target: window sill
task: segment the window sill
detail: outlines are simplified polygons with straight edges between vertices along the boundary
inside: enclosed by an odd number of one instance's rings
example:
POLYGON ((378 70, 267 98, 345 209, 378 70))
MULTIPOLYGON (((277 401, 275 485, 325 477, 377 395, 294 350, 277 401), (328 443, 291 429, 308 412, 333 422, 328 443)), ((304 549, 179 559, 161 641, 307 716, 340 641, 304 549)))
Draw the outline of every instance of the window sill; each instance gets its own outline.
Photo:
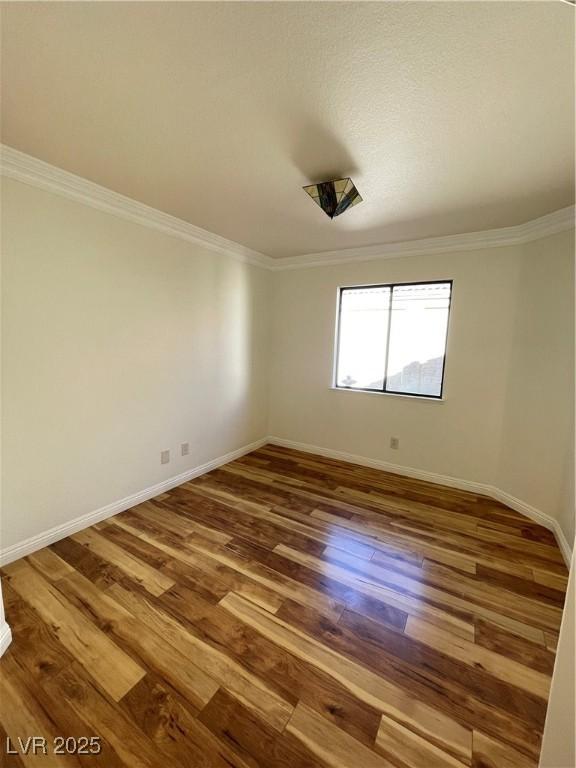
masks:
POLYGON ((439 397, 441 398, 418 395, 368 390, 330 386, 331 391, 371 395, 390 397, 413 400, 417 400, 421 402, 442 403, 446 401, 445 397, 439 397))

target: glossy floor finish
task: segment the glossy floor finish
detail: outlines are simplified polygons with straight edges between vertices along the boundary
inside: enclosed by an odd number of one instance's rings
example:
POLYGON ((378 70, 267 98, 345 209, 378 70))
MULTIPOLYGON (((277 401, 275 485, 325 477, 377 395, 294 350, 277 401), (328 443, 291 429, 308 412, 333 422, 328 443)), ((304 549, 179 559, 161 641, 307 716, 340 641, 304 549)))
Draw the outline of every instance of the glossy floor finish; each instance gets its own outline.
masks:
POLYGON ((5 604, 15 641, 1 661, 1 739, 43 735, 49 739, 47 756, 4 755, 5 765, 57 765, 207 768, 259 766, 302 766, 430 768, 522 768, 537 764, 567 573, 552 533, 487 498, 278 447, 269 446, 3 568, 5 604), (100 755, 58 757, 50 750, 54 736, 99 736, 103 747, 100 755))

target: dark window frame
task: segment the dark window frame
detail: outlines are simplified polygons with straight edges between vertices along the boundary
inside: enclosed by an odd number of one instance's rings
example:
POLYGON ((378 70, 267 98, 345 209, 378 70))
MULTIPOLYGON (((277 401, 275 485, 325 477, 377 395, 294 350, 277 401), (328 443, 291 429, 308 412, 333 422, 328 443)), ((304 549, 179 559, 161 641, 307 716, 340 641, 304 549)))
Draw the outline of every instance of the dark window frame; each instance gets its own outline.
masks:
POLYGON ((446 363, 447 354, 453 291, 453 279, 436 280, 370 284, 347 286, 339 286, 338 291, 335 360, 333 378, 333 385, 336 389, 405 396, 438 400, 443 400, 446 363), (392 313, 392 299, 394 287, 430 285, 446 285, 450 285, 450 292, 444 349, 440 390, 438 395, 392 390, 387 389, 388 367, 392 313), (338 385, 338 372, 340 348, 342 297, 344 292, 354 290, 372 288, 390 288, 390 304, 388 312, 388 322, 384 367, 383 388, 372 388, 338 385))

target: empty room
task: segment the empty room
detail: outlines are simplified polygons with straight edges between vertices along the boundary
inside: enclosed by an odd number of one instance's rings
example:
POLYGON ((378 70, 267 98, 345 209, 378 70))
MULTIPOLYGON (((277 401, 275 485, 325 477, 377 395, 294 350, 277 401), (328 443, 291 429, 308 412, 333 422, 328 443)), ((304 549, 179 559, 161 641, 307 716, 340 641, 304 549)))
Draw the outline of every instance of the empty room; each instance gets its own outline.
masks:
POLYGON ((575 768, 575 521, 575 5, 567 0, 343 2, 112 2, 1 2, 1 89, 1 267, 0 766, 135 768, 575 768))

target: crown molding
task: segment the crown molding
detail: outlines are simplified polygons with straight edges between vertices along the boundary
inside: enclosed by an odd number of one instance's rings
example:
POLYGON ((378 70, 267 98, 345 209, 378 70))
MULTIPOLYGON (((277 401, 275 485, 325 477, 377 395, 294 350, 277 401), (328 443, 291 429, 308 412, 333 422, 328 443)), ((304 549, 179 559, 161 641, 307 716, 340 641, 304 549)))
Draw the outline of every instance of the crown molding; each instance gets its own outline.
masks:
POLYGON ((273 260, 269 257, 253 250, 120 194, 5 145, 0 146, 0 169, 1 175, 63 196, 121 218, 146 226, 247 263, 269 269, 273 260))
POLYGON ((4 176, 69 198, 124 219, 146 226, 247 263, 273 271, 307 268, 356 262, 492 248, 522 244, 574 228, 575 208, 571 206, 516 226, 484 231, 332 251, 312 253, 279 259, 275 259, 120 194, 5 145, 0 145, 0 173, 4 176))
POLYGON ((353 262, 387 259, 453 252, 461 252, 523 244, 561 232, 575 229, 575 206, 570 206, 519 225, 497 229, 425 239, 314 253, 275 260, 272 269, 278 271, 342 264, 353 262))

